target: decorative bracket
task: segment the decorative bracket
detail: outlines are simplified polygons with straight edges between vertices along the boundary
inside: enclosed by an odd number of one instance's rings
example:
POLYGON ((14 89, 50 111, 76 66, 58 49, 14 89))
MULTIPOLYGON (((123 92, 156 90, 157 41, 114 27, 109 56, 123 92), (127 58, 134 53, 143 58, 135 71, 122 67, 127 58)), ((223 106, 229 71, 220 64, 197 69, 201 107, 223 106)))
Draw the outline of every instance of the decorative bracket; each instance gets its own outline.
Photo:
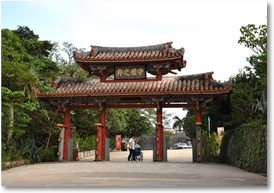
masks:
POLYGON ((103 110, 102 103, 107 101, 105 100, 107 99, 95 99, 95 102, 98 102, 99 108, 101 112, 103 110))
POLYGON ((161 125, 162 126, 163 125, 159 122, 155 122, 156 127, 157 131, 161 125))
POLYGON ((199 99, 197 97, 196 102, 196 108, 199 112, 199 99))
POLYGON ((100 68, 99 72, 103 77, 104 74, 104 72, 101 65, 100 68))
POLYGON ((67 109, 65 105, 69 104, 70 102, 70 100, 69 99, 65 100, 64 99, 62 100, 52 100, 51 99, 50 104, 57 106, 57 111, 61 111, 66 112, 67 109))
POLYGON ((198 129, 198 132, 200 130, 200 126, 203 124, 200 122, 196 122, 196 125, 198 129))
POLYGON ((95 123, 96 128, 97 126, 97 130, 98 132, 101 125, 102 127, 101 123, 95 123))
POLYGON ((164 101, 164 98, 160 98, 159 100, 158 96, 155 100, 155 98, 152 98, 152 101, 156 101, 157 106, 157 110, 161 109, 160 108, 160 101, 164 101))
POLYGON ((208 104, 211 104, 209 103, 213 101, 213 98, 207 98, 209 99, 205 99, 200 103, 200 107, 203 108, 207 107, 208 104))

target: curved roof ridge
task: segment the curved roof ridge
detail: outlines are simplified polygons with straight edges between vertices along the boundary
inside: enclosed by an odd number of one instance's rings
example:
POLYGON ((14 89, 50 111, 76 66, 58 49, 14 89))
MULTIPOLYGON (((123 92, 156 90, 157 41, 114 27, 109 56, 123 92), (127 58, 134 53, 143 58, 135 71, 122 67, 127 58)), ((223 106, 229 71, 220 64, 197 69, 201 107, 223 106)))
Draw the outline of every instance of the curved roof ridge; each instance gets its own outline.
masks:
POLYGON ((95 51, 97 47, 98 51, 99 52, 115 52, 138 51, 155 51, 157 50, 162 51, 164 48, 165 45, 167 50, 168 49, 172 47, 172 45, 171 47, 172 42, 166 42, 168 43, 164 43, 155 45, 142 46, 132 47, 110 47, 96 46, 92 46, 94 50, 95 48, 95 51))
POLYGON ((144 46, 130 47, 107 47, 101 46, 91 45, 91 51, 88 51, 79 53, 74 51, 74 58, 80 57, 84 57, 95 56, 99 53, 118 53, 123 52, 121 53, 131 52, 135 52, 156 51, 167 53, 176 54, 176 53, 181 54, 183 51, 184 53, 184 48, 176 49, 172 47, 172 43, 174 42, 170 41, 172 42, 168 42, 160 44, 144 46))

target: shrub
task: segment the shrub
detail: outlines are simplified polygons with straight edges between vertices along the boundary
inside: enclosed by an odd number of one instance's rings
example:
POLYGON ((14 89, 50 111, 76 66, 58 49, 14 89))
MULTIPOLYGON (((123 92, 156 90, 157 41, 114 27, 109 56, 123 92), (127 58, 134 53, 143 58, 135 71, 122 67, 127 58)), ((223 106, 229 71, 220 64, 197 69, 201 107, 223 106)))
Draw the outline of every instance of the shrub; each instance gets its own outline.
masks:
POLYGON ((42 152, 43 158, 43 162, 53 162, 57 160, 57 154, 53 151, 55 150, 49 149, 42 149, 41 154, 42 152))
POLYGON ((218 156, 219 155, 218 151, 219 153, 219 149, 220 147, 218 137, 216 133, 214 131, 209 137, 209 135, 208 131, 203 131, 203 138, 206 139, 207 143, 207 153, 206 151, 208 158, 210 158, 212 160, 214 156, 218 156))
POLYGON ((23 158, 28 159, 29 159, 29 160, 31 164, 39 162, 41 162, 43 158, 43 156, 41 152, 41 150, 43 147, 44 146, 39 147, 39 148, 35 146, 35 140, 33 139, 34 140, 27 139, 25 143, 25 147, 23 153, 23 158))

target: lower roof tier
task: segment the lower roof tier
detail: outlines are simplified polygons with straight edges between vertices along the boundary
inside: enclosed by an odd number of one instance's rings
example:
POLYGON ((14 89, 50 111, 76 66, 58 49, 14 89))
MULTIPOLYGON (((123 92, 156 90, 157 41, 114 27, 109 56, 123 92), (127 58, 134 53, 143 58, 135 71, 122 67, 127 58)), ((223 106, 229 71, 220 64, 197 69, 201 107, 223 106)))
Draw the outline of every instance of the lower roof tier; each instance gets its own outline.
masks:
POLYGON ((209 72, 207 73, 197 74, 181 76, 177 76, 163 77, 162 80, 157 81, 157 80, 136 81, 126 82, 100 82, 100 79, 78 79, 70 78, 56 77, 51 86, 55 89, 55 92, 37 93, 37 98, 67 97, 87 97, 107 97, 124 96, 128 97, 132 96, 161 95, 172 95, 185 94, 189 95, 196 94, 216 94, 229 93, 232 89, 232 83, 220 83, 214 80, 212 76, 213 72, 209 72))

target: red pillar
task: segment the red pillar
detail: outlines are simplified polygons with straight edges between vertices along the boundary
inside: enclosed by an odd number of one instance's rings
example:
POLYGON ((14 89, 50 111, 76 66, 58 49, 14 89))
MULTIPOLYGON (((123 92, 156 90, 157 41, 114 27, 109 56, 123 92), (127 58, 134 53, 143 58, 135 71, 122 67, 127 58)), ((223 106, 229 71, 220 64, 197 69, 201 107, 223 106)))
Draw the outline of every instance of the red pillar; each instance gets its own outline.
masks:
POLYGON ((101 153, 102 160, 105 160, 105 143, 106 127, 105 118, 106 110, 105 105, 102 105, 103 109, 101 111, 100 118, 100 122, 102 126, 102 137, 101 144, 102 148, 101 153))
POLYGON ((196 135, 196 161, 203 161, 203 157, 202 144, 202 127, 201 116, 201 112, 199 108, 199 107, 198 105, 195 109, 195 119, 196 135))
MULTIPOLYGON (((68 139, 72 138, 71 137, 70 128, 63 127, 65 128, 64 137, 64 149, 63 151, 64 161, 67 161, 68 145, 68 139)), ((67 109, 64 116, 64 125, 65 125, 69 126, 70 122, 70 109, 68 105, 67 108, 67 109)))
POLYGON ((103 134, 103 130, 102 126, 97 126, 97 132, 96 147, 96 156, 95 161, 102 161, 102 142, 103 134))
POLYGON ((162 109, 161 104, 157 109, 157 114, 156 131, 156 142, 155 140, 156 146, 156 160, 154 161, 162 161, 163 159, 163 134, 162 117, 162 109))
POLYGON ((106 152, 104 151, 105 145, 105 137, 106 133, 105 120, 105 114, 106 112, 105 105, 102 105, 102 108, 100 110, 100 125, 97 126, 97 130, 96 151, 96 156, 95 161, 101 161, 105 159, 104 153, 106 152))

